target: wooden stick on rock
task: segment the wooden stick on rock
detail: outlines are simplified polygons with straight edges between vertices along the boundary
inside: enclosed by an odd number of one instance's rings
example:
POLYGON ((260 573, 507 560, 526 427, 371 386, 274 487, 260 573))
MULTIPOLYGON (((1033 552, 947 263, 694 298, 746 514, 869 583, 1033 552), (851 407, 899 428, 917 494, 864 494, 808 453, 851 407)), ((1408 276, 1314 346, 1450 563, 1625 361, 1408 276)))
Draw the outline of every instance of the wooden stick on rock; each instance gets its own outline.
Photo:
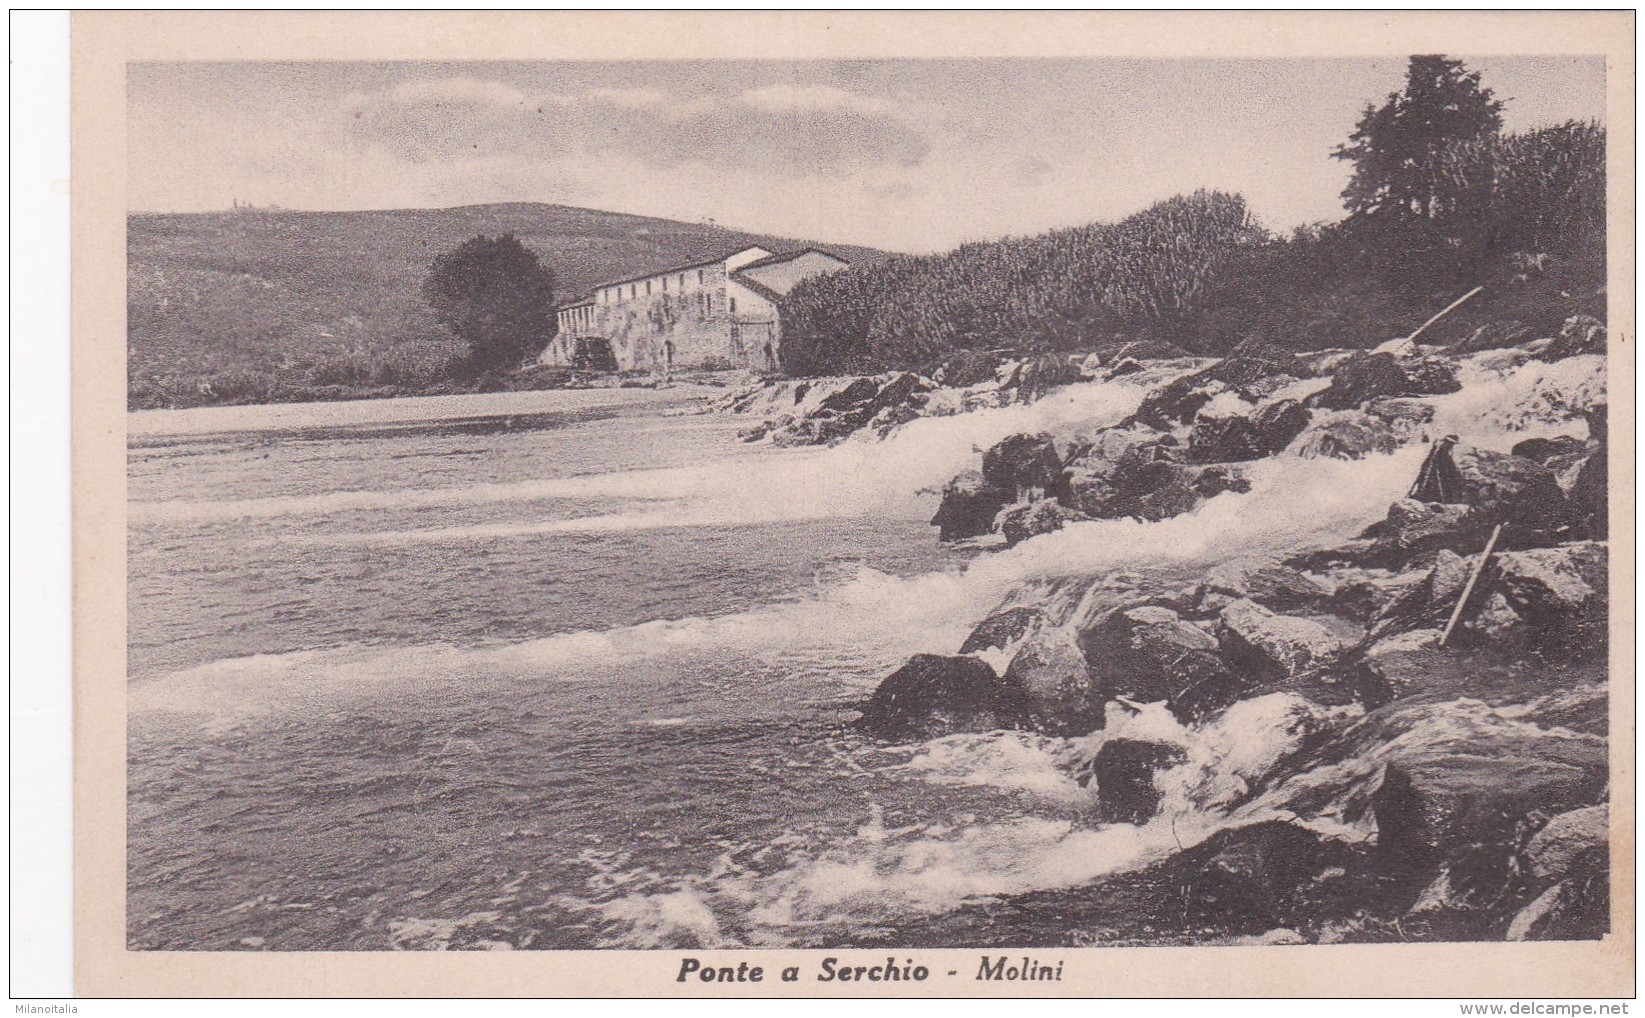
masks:
POLYGON ((1498 523, 1493 530, 1487 543, 1472 569, 1460 597, 1438 642, 1439 647, 1445 646, 1457 623, 1482 571, 1493 550, 1503 527, 1503 523, 1498 523))

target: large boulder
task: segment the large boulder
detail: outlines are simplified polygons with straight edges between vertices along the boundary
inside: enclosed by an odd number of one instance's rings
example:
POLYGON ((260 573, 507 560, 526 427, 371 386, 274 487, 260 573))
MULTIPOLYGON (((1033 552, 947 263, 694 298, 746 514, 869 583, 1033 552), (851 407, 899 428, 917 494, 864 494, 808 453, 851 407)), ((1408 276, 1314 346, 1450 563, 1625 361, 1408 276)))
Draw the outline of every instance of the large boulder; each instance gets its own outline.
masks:
POLYGON ((1187 350, 1166 340, 1154 338, 1120 342, 1103 348, 1105 362, 1114 363, 1128 358, 1138 360, 1168 360, 1186 358, 1193 355, 1187 350))
POLYGON ((1231 702, 1239 692, 1237 682, 1220 657, 1218 641, 1206 631, 1182 619, 1174 610, 1158 605, 1146 605, 1113 612, 1081 634, 1080 645, 1086 661, 1107 697, 1122 697, 1143 703, 1164 701, 1181 718, 1192 721, 1231 702))
POLYGON ((1071 361, 1068 356, 1060 354, 1046 354, 1024 360, 1002 384, 1002 388, 1015 389, 1020 399, 1026 402, 1039 398, 1055 388, 1082 380, 1082 373, 1079 365, 1071 361))
POLYGON ((918 654, 882 682, 864 707, 858 726, 876 737, 891 740, 922 739, 961 733, 1027 726, 1032 717, 1032 707, 1022 690, 999 678, 989 664, 973 657, 918 654))
POLYGON ((1103 706, 1107 698, 1093 679, 1079 645, 1067 630, 1059 628, 1038 630, 1023 641, 1007 668, 1004 679, 1008 685, 1024 692, 1041 727, 1057 734, 1084 734, 1101 727, 1104 722, 1103 706))
POLYGON ((1607 336, 1605 324, 1590 315, 1576 315, 1565 320, 1560 333, 1539 355, 1539 359, 1551 362, 1587 354, 1605 354, 1607 350, 1607 336))
POLYGON ((1454 458, 1462 477, 1477 517, 1492 524, 1501 522, 1518 533, 1556 532, 1574 522, 1570 505, 1553 472, 1541 463, 1515 455, 1476 448, 1464 448, 1454 458))
POLYGON ((1203 373, 1206 377, 1223 383, 1247 396, 1253 395, 1255 390, 1264 388, 1269 380, 1277 376, 1305 377, 1313 373, 1305 362, 1289 351, 1253 336, 1237 344, 1227 355, 1211 366, 1203 373))
POLYGON ((1500 592, 1508 604, 1543 641, 1579 646, 1602 647, 1608 624, 1608 544, 1588 541, 1550 547, 1500 553, 1492 557, 1488 588, 1500 592))
POLYGON ((1077 432, 1061 440, 1058 445, 1062 461, 1071 467, 1082 466, 1109 471, 1118 464, 1131 460, 1175 459, 1179 457, 1178 440, 1172 433, 1159 430, 1139 421, 1132 421, 1123 425, 1098 429, 1094 432, 1077 432))
POLYGON ((1514 445, 1511 451, 1512 455, 1546 465, 1558 458, 1572 454, 1586 454, 1588 445, 1582 440, 1570 435, 1559 435, 1551 437, 1537 437, 1524 440, 1514 445))
POLYGON ((1007 547, 1014 546, 1029 538, 1058 530, 1066 523, 1087 519, 1083 514, 1063 507, 1056 498, 1020 501, 1001 510, 995 526, 1005 539, 1007 547))
POLYGON ((1221 610, 1219 621, 1222 646, 1236 662, 1243 662, 1262 672, 1292 677, 1329 664, 1342 654, 1348 645, 1339 632, 1315 618, 1277 614, 1248 599, 1233 601, 1221 610))
POLYGON ((867 422, 866 427, 883 438, 898 427, 924 416, 919 408, 911 404, 906 405, 888 406, 878 412, 867 422))
POLYGON ((1402 361, 1389 352, 1366 353, 1360 352, 1346 358, 1334 367, 1331 386, 1313 397, 1315 405, 1330 409, 1347 410, 1386 397, 1437 395, 1457 392, 1461 388, 1454 365, 1444 359, 1429 357, 1402 361))
POLYGON ((1214 464, 1202 468, 1193 476, 1192 487, 1203 498, 1209 499, 1225 492, 1246 493, 1251 492, 1251 482, 1239 466, 1223 464, 1214 464))
POLYGON ((1609 870, 1603 859, 1593 857, 1577 874, 1550 887, 1516 914, 1505 932, 1504 939, 1511 942, 1597 940, 1610 931, 1610 891, 1609 870))
POLYGON ((982 621, 969 635, 958 652, 962 655, 997 649, 1004 649, 1024 638, 1027 634, 1045 623, 1045 613, 1039 608, 1024 606, 1014 606, 995 611, 982 621))
POLYGON ((1591 537, 1602 539, 1608 536, 1609 504, 1608 465, 1605 447, 1601 446, 1597 451, 1585 459, 1578 469, 1568 495, 1568 501, 1575 526, 1591 537))
POLYGON ((930 522, 939 528, 939 541, 949 542, 991 533, 997 515, 1015 496, 1015 491, 1001 488, 989 483, 979 471, 967 470, 949 481, 943 490, 941 504, 930 522))
POLYGON ((1335 368, 1331 386, 1314 397, 1316 405, 1330 409, 1344 410, 1357 407, 1379 397, 1413 395, 1408 390, 1406 372, 1392 354, 1384 353, 1377 354, 1359 353, 1348 358, 1335 368))
POLYGON ((1435 421, 1436 409, 1433 403, 1423 399, 1402 397, 1383 397, 1370 401, 1363 409, 1363 414, 1387 424, 1393 431, 1400 442, 1405 443, 1421 439, 1429 425, 1435 421))
POLYGON ((1369 455, 1394 452, 1401 445, 1401 438, 1386 418, 1357 411, 1344 411, 1316 418, 1305 430, 1297 454, 1304 458, 1333 458, 1349 460, 1361 459, 1369 455))
POLYGON ((1299 609, 1320 609, 1330 604, 1335 591, 1297 569, 1278 563, 1234 560, 1217 564, 1207 572, 1198 589, 1198 601, 1203 607, 1209 595, 1223 595, 1227 600, 1250 599, 1272 610, 1284 612, 1299 609))
POLYGON ((1582 856, 1590 852, 1607 850, 1609 843, 1609 819, 1607 805, 1599 804, 1562 813, 1550 819, 1529 841, 1524 852, 1525 862, 1532 876, 1541 879, 1558 879, 1570 873, 1582 856))
POLYGON ((1260 405, 1251 417, 1270 454, 1281 452, 1305 429, 1312 419, 1312 412, 1295 399, 1278 399, 1260 405))
POLYGON ((1257 459, 1269 454, 1260 434, 1249 416, 1241 415, 1221 417, 1210 417, 1203 414, 1196 418, 1190 434, 1187 455, 1189 461, 1195 463, 1235 462, 1257 459))
POLYGON ((1164 459, 1127 459, 1115 465, 1087 458, 1069 469, 1064 475, 1063 486, 1071 507, 1092 518, 1135 518, 1153 523, 1193 509, 1203 498, 1196 485, 1201 471, 1164 459))
POLYGON ((1493 318, 1452 346, 1453 353, 1460 355, 1517 347, 1534 337, 1531 328, 1521 321, 1493 318))
POLYGON ((1608 407, 1604 404, 1596 404, 1585 411, 1589 429, 1589 435, 1592 451, 1577 469, 1568 492, 1568 500, 1575 524, 1589 536, 1601 539, 1608 535, 1609 512, 1608 457, 1608 407))
POLYGON ((931 372, 933 380, 942 385, 953 388, 964 388, 996 380, 999 368, 1004 359, 1010 355, 1008 351, 991 351, 959 350, 947 357, 931 372))
POLYGON ((1181 902, 1188 919, 1212 923, 1235 932, 1257 932, 1310 924, 1339 910, 1338 900, 1344 892, 1339 874, 1352 864, 1353 850, 1292 822, 1267 821, 1216 833, 1201 844, 1181 854, 1163 869, 1182 873, 1181 902))
MULTIPOLYGON (((1414 562, 1402 578, 1421 577, 1417 582, 1401 582, 1395 596, 1373 615, 1369 631, 1373 639, 1403 631, 1435 627, 1443 623, 1453 609, 1471 571, 1471 560, 1443 547, 1430 558, 1424 557, 1414 562)), ((1476 604, 1484 598, 1487 588, 1477 586, 1473 598, 1476 604)))
POLYGON ((1482 528, 1471 507, 1463 504, 1432 503, 1406 498, 1392 503, 1385 519, 1377 528, 1377 536, 1403 552, 1438 548, 1463 548, 1479 544, 1482 528))
POLYGON ((1255 801, 1242 809, 1255 815, 1292 815, 1301 823, 1322 823, 1375 847, 1374 865, 1387 877, 1381 883, 1395 911, 1411 907, 1443 875, 1448 886, 1443 898, 1453 903, 1502 900, 1515 883, 1515 852, 1536 815, 1558 814, 1597 802, 1610 776, 1606 738, 1528 716, 1523 709, 1496 708, 1478 699, 1425 696, 1390 703, 1283 761, 1255 801))
POLYGON ((1550 677, 1546 669, 1527 667, 1524 655, 1511 634, 1499 634, 1486 643, 1464 641, 1456 633, 1448 644, 1441 648, 1442 623, 1436 621, 1434 626, 1381 637, 1364 650, 1357 685, 1359 700, 1373 707, 1416 696, 1432 699, 1478 698, 1487 702, 1511 702, 1535 697, 1543 693, 1550 677))
POLYGON ((1380 705, 1434 689, 1437 679, 1442 680, 1462 669, 1456 657, 1437 647, 1442 631, 1436 628, 1409 630, 1380 639, 1365 650, 1362 659, 1361 698, 1372 705, 1380 705))
POLYGON ((1405 395, 1417 396, 1450 394, 1462 390, 1455 365, 1447 360, 1437 357, 1424 357, 1402 363, 1402 368, 1406 376, 1405 395))
POLYGON ((1330 571, 1335 587, 1331 602, 1332 613, 1364 622, 1376 617, 1425 578, 1424 572, 1419 569, 1402 571, 1385 568, 1368 568, 1340 566, 1330 571))
POLYGON ((791 447, 827 444, 839 441, 848 437, 866 422, 867 417, 842 416, 820 411, 812 415, 777 425, 769 433, 770 442, 780 447, 791 447))
POLYGON ((1079 461, 1067 468, 1061 480, 1060 488, 1070 507, 1093 518, 1111 518, 1119 514, 1109 509, 1116 504, 1120 493, 1114 482, 1115 465, 1109 462, 1094 459, 1079 461))
POLYGON ((1203 498, 1196 485, 1201 472, 1164 460, 1149 462, 1131 462, 1120 465, 1110 479, 1117 494, 1101 515, 1111 518, 1130 517, 1147 522, 1156 522, 1182 514, 1196 507, 1203 498))
POLYGON ((1195 420, 1189 440, 1188 461, 1196 463, 1245 461, 1272 455, 1284 449, 1309 423, 1311 412, 1295 400, 1281 399, 1260 407, 1250 413, 1219 417, 1202 415, 1195 420))
POLYGON ((1134 419, 1157 428, 1167 430, 1177 425, 1189 423, 1217 394, 1228 390, 1226 383, 1211 379, 1202 372, 1176 380, 1149 393, 1141 402, 1134 419))
POLYGON ((838 413, 851 410, 874 399, 881 389, 875 379, 867 377, 859 377, 851 380, 821 399, 817 407, 818 411, 829 411, 838 413))
POLYGON ((1380 784, 1370 799, 1381 850, 1403 858, 1431 860, 1458 853, 1488 840, 1511 842, 1516 826, 1532 812, 1570 808, 1597 798, 1606 778, 1606 755, 1601 740, 1580 741, 1525 736, 1520 739, 1495 731, 1490 739, 1470 739, 1466 745, 1448 739, 1439 746, 1413 747, 1385 766, 1380 784))
POLYGON ((1157 772, 1184 763, 1187 757, 1179 747, 1157 741, 1118 738, 1105 740, 1092 762, 1090 777, 1095 784, 1103 822, 1142 824, 1157 812, 1162 796, 1154 781, 1157 772))
POLYGON ((900 409, 912 409, 921 401, 924 394, 933 387, 929 381, 911 372, 897 372, 881 381, 877 390, 867 403, 870 416, 877 417, 889 411, 900 409))
POLYGON ((1063 465, 1051 435, 1018 433, 1005 438, 984 452, 981 470, 983 478, 992 486, 1015 493, 1023 489, 1037 488, 1043 491, 1052 491, 1057 488, 1063 471, 1063 465))

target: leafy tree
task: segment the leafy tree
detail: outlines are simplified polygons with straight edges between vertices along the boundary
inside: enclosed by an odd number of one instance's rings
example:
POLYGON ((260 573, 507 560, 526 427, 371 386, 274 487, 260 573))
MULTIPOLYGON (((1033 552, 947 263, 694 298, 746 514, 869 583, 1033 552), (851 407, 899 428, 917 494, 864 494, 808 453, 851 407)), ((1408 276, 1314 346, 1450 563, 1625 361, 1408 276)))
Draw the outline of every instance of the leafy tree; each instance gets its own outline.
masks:
POLYGON ((1501 128, 1503 103, 1495 99, 1492 90, 1481 85, 1479 72, 1467 72, 1462 62, 1439 55, 1411 56, 1403 92, 1391 94, 1381 107, 1367 106, 1349 142, 1333 150, 1332 157, 1352 162, 1356 171, 1342 196, 1351 216, 1413 218, 1435 218, 1449 212, 1454 198, 1424 168, 1431 158, 1446 145, 1494 136, 1501 128))
POLYGON ((466 366, 475 373, 511 369, 542 350, 555 334, 557 327, 554 275, 535 254, 510 233, 493 238, 480 235, 435 258, 421 291, 435 318, 459 339, 470 345, 466 366))

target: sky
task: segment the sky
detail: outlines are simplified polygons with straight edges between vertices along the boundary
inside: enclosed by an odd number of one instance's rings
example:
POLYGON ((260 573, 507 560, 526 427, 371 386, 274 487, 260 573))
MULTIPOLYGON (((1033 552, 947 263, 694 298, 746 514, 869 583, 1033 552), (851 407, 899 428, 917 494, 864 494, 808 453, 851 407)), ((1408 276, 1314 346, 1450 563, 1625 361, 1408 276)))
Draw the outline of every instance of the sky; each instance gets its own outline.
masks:
MULTIPOLYGON (((440 207, 503 201, 545 202, 694 221, 824 242, 854 243, 907 252, 942 251, 960 243, 1121 218, 1158 200, 1204 187, 1241 192, 1262 224, 1276 230, 1339 217, 1349 165, 1328 155, 1352 130, 1366 102, 1380 103, 1403 84, 1404 58, 1299 60, 655 61, 614 62, 152 63, 128 67, 129 208, 134 211, 203 211, 243 203, 326 210, 440 207)), ((1506 103, 1505 127, 1514 130, 1604 116, 1604 69, 1601 57, 1462 57, 1506 103)))

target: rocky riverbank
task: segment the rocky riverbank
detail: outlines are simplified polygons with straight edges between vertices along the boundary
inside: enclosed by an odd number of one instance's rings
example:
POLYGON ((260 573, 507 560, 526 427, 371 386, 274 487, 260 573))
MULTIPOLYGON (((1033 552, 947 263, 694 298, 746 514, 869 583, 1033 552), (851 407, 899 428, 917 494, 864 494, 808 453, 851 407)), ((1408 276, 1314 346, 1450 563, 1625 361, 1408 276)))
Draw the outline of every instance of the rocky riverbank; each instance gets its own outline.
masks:
POLYGON ((1192 578, 1048 573, 1017 588, 952 654, 919 654, 886 678, 863 706, 861 729, 900 744, 1008 728, 1066 739, 1098 824, 1135 829, 1137 864, 1082 887, 983 902, 931 923, 929 943, 951 946, 955 930, 985 928, 1021 944, 1532 939, 1596 938, 1609 930, 1607 669, 1609 605, 1604 326, 1573 317, 1559 336, 1501 349, 1385 348, 1298 356, 1250 345, 1217 362, 1051 358, 1016 363, 962 387, 911 374, 769 385, 727 399, 726 409, 770 414, 747 437, 785 443, 838 440, 861 429, 889 430, 915 417, 1035 399, 1054 388, 1148 370, 1161 378, 1131 415, 1114 425, 1010 435, 945 487, 934 521, 940 540, 1012 546, 1101 520, 1162 521, 1250 491, 1252 472, 1303 459, 1409 462, 1411 490, 1366 531, 1332 543, 1216 562, 1192 578), (1400 449, 1428 448, 1421 470, 1400 449))
POLYGON ((834 444, 864 430, 883 437, 894 429, 920 417, 942 416, 1031 402, 1061 386, 1098 377, 1098 359, 1051 354, 1019 359, 1006 353, 964 352, 954 356, 927 376, 911 372, 792 380, 768 378, 710 402, 709 411, 741 414, 758 420, 741 433, 746 442, 766 441, 779 446, 834 444))

